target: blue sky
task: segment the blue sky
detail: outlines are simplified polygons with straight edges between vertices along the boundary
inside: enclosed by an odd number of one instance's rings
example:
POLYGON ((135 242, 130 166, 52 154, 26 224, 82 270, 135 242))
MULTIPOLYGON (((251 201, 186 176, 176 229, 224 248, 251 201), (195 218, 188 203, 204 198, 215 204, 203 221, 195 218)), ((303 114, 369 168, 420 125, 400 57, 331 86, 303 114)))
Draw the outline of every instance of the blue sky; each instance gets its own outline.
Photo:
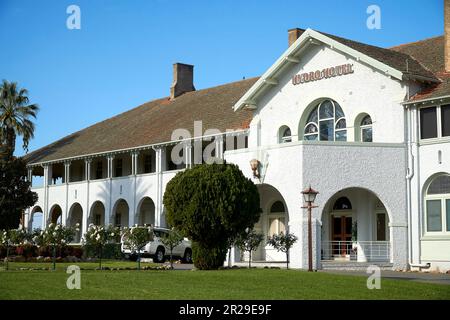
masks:
MULTIPOLYGON (((443 34, 443 0, 389 0, 269 1, 257 0, 243 1, 90 0, 0 0, 0 79, 15 81, 29 90, 31 101, 40 105, 41 109, 36 122, 36 138, 29 144, 32 151, 64 136, 153 99, 168 95, 172 77, 172 63, 179 62, 194 64, 194 79, 196 88, 201 89, 262 74, 287 47, 287 30, 294 27, 311 28, 379 46, 386 47, 443 34), (70 30, 66 28, 67 8, 72 3, 81 8, 81 30, 70 30), (366 27, 367 7, 374 4, 381 8, 381 30, 371 30, 366 27)), ((16 153, 23 154, 20 141, 16 153)))

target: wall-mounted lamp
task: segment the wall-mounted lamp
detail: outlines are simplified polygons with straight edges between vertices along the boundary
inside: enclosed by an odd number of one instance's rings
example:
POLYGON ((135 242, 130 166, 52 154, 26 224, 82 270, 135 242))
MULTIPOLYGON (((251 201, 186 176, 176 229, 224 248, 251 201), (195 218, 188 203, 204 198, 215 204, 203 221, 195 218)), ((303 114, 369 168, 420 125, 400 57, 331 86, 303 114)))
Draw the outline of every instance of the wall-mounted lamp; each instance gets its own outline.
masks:
POLYGON ((260 161, 256 159, 252 159, 250 162, 251 168, 253 172, 253 176, 257 178, 260 178, 259 167, 260 161))

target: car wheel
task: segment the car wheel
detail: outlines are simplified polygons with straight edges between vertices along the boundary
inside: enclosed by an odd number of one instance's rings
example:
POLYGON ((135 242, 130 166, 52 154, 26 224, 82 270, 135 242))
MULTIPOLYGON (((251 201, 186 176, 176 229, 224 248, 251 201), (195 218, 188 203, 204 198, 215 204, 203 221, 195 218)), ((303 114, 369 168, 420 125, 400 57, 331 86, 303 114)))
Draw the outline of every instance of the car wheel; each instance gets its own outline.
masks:
POLYGON ((160 263, 164 262, 165 258, 164 260, 164 249, 160 247, 161 248, 158 248, 155 254, 154 261, 154 262, 159 263, 160 263))
POLYGON ((183 259, 185 263, 192 263, 192 251, 190 249, 186 249, 185 252, 183 259))

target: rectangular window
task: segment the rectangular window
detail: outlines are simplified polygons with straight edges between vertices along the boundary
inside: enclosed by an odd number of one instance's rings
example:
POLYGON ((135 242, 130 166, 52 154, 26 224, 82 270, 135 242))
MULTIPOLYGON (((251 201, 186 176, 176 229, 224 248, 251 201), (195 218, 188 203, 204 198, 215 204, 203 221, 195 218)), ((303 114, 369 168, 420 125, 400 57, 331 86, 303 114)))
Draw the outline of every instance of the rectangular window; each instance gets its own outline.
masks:
POLYGON ((145 155, 144 158, 144 173, 150 173, 151 171, 151 155, 145 155))
POLYGON ((437 111, 436 107, 429 107, 431 108, 426 108, 420 109, 420 125, 421 139, 437 138, 437 111))
POLYGON ((363 128, 361 129, 362 141, 365 142, 372 142, 372 127, 366 127, 368 128, 363 128))
POLYGON ((115 177, 121 177, 123 172, 122 173, 123 163, 122 159, 117 159, 115 171, 115 177))
POLYGON ((450 199, 446 199, 446 230, 449 231, 450 231, 450 199))
POLYGON ((96 179, 101 179, 103 175, 103 165, 102 161, 98 161, 96 164, 96 179))
POLYGON ((326 120, 320 121, 320 140, 323 141, 334 141, 334 121, 333 119, 331 120, 326 120))
POLYGON ((427 231, 429 232, 442 231, 442 219, 441 204, 441 200, 427 200, 426 203, 426 208, 427 214, 426 218, 427 226, 427 231))
POLYGON ((441 118, 442 134, 443 138, 445 136, 450 136, 450 105, 444 105, 440 107, 441 109, 441 118))
POLYGON ((121 225, 121 215, 120 213, 116 213, 115 218, 115 225, 120 227, 121 225))
POLYGON ((96 214, 95 217, 95 225, 99 226, 101 223, 101 216, 100 214, 96 214))

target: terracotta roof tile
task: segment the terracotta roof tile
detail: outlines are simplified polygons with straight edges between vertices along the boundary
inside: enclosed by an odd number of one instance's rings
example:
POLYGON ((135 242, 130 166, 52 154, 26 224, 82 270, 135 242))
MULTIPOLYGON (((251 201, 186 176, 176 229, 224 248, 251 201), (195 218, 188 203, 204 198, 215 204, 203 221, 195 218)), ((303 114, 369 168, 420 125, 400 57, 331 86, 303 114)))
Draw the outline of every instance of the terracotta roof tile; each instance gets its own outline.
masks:
POLYGON ((258 79, 253 78, 215 87, 186 93, 173 100, 166 98, 154 100, 111 118, 74 133, 38 150, 32 152, 24 157, 30 163, 42 162, 122 149, 170 141, 173 130, 180 128, 188 129, 193 134, 194 121, 202 120, 203 130, 215 128, 223 132, 227 129, 246 129, 252 117, 252 112, 247 110, 234 112, 232 106, 258 79))

